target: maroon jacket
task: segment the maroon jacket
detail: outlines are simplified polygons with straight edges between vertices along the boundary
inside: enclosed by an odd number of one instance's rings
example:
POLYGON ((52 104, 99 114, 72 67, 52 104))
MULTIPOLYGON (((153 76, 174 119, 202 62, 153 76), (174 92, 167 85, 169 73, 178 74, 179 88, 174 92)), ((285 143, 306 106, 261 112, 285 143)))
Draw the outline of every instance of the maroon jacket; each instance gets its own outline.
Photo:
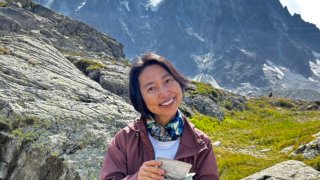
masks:
MULTIPOLYGON (((148 137, 148 134, 145 126, 145 122, 142 118, 135 121, 135 122, 120 130, 116 135, 105 154, 105 156, 100 174, 100 180, 136 179, 140 167, 145 161, 154 160, 154 152, 153 147, 148 137)), ((195 172, 194 180, 215 180, 219 179, 216 161, 210 139, 202 132, 184 118, 184 122, 185 122, 183 134, 180 138, 180 144, 175 159, 192 164, 191 172, 195 172)))

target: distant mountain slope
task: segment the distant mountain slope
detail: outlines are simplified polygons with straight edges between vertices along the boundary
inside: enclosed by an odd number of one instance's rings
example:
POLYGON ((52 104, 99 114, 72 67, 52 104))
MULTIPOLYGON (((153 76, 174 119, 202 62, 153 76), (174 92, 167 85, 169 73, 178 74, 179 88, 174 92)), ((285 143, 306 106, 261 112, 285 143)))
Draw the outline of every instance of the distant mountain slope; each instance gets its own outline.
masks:
MULTIPOLYGON (((291 94, 291 97, 300 98, 295 96, 296 88, 287 85, 285 89, 280 88, 282 84, 274 86, 275 82, 269 75, 275 73, 263 67, 272 63, 275 67, 288 69, 294 76, 300 76, 304 78, 300 88, 304 91, 310 91, 313 95, 311 99, 320 99, 320 90, 314 88, 312 84, 319 83, 320 73, 320 30, 314 25, 303 21, 299 15, 291 16, 286 8, 283 8, 278 0, 244 0, 240 1, 210 0, 199 1, 193 0, 181 0, 177 1, 161 0, 159 4, 146 0, 98 0, 94 1, 78 0, 73 1, 35 0, 38 2, 69 16, 83 21, 115 37, 125 45, 125 53, 127 57, 131 58, 147 50, 153 50, 165 55, 175 63, 183 72, 191 77, 202 77, 198 80, 211 82, 225 88, 231 89, 242 87, 242 90, 249 91, 242 83, 248 83, 266 91, 290 91, 294 93, 277 93, 280 95, 291 94)), ((300 79, 298 78, 296 83, 300 84, 300 79)), ((278 83, 289 83, 276 81, 278 83)), ((304 94, 298 91, 297 94, 304 94)))

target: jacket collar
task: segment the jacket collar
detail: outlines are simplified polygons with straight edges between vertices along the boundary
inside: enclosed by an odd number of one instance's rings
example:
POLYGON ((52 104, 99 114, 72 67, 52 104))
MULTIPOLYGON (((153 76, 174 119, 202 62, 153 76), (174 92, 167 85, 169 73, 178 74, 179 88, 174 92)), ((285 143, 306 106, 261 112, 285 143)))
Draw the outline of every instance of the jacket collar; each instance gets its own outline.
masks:
MULTIPOLYGON (((203 140, 200 135, 201 135, 199 131, 195 128, 193 124, 192 124, 187 120, 185 116, 183 116, 184 122, 184 131, 181 137, 180 138, 180 144, 178 149, 176 158, 174 159, 179 159, 192 156, 197 154, 202 151, 208 148, 204 141, 203 140)), ((137 133, 141 133, 148 137, 145 123, 146 125, 146 120, 140 117, 141 118, 134 120, 136 121, 128 125, 130 129, 131 129, 137 133)))

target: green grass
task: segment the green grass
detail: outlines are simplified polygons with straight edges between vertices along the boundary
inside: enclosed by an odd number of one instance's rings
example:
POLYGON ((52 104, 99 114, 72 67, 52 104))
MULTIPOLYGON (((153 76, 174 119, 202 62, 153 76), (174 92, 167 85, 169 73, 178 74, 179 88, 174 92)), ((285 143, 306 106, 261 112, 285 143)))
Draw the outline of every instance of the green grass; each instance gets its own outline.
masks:
POLYGON ((250 155, 238 153, 234 153, 224 149, 220 148, 216 148, 215 151, 217 158, 218 167, 221 180, 225 179, 230 180, 234 179, 237 180, 245 177, 255 173, 256 172, 268 167, 278 162, 278 161, 274 159, 262 158, 258 158, 250 155))
POLYGON ((316 156, 318 157, 312 160, 306 160, 305 163, 313 167, 317 170, 320 171, 320 156, 316 156))
POLYGON ((196 86, 196 90, 189 92, 192 94, 197 94, 204 95, 208 96, 213 99, 217 99, 219 97, 219 93, 217 89, 214 88, 209 84, 201 82, 192 81, 192 84, 196 86))
MULTIPOLYGON (((274 99, 263 98, 259 99, 249 100, 247 105, 248 109, 244 111, 226 111, 226 118, 221 122, 215 118, 198 114, 191 118, 191 122, 198 128, 202 130, 210 136, 213 142, 218 140, 222 142, 222 146, 214 148, 216 155, 221 179, 240 179, 259 171, 279 162, 292 158, 278 152, 287 147, 292 146, 296 149, 301 145, 308 143, 314 139, 313 134, 319 132, 320 128, 320 111, 301 111, 294 103, 289 100, 283 99, 274 99), (270 150, 266 152, 260 152, 266 149, 270 150)), ((319 169, 320 163, 320 159, 308 160, 300 159, 315 168, 319 169)))

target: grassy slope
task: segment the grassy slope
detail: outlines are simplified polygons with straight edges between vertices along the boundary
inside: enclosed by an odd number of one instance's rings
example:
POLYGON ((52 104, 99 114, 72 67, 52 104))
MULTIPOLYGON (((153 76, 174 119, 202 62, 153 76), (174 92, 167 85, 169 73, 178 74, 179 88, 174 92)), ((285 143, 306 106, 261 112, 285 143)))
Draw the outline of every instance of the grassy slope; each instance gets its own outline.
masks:
POLYGON ((216 155, 221 179, 225 179, 230 180, 243 178, 254 173, 280 162, 290 159, 296 159, 301 160, 319 170, 320 168, 320 156, 316 159, 307 161, 300 157, 290 157, 279 152, 283 149, 290 146, 296 148, 313 140, 312 135, 320 131, 320 111, 313 111, 301 110, 302 102, 298 103, 290 100, 273 98, 261 98, 257 99, 252 99, 247 102, 247 110, 242 111, 234 110, 225 110, 226 118, 222 122, 214 118, 198 114, 191 118, 196 127, 202 130, 210 136, 213 142, 218 141, 222 142, 221 147, 215 147, 215 151, 216 155))

